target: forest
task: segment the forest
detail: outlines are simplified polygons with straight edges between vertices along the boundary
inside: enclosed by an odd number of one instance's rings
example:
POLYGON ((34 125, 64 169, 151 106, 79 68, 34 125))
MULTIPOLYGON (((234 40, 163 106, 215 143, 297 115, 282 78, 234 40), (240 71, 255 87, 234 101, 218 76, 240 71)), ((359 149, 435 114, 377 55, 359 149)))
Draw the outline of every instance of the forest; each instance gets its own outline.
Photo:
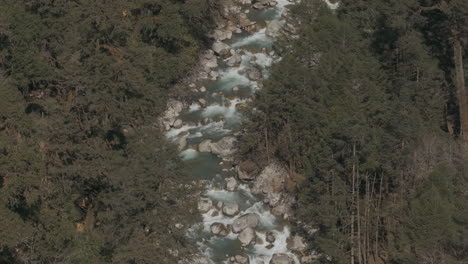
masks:
POLYGON ((257 94, 249 114, 248 133, 243 136, 242 154, 262 165, 272 160, 279 160, 298 176, 298 203, 295 208, 296 217, 306 225, 317 228, 318 232, 311 234, 299 226, 295 232, 301 233, 322 255, 321 263, 468 263, 468 135, 466 81, 468 58, 468 1, 462 0, 342 0, 338 9, 331 11, 325 4, 314 1, 304 1, 294 7, 291 21, 297 28, 296 38, 286 38, 276 47, 282 54, 282 61, 273 67, 271 77, 257 94))
MULTIPOLYGON (((468 0, 340 0, 338 9, 332 11, 323 1, 303 0, 292 6, 286 22, 296 31, 280 37, 272 49, 281 57, 248 106, 241 106, 248 120, 243 124, 237 156, 264 167, 274 160, 284 164, 297 185, 289 190, 297 198, 292 222, 303 223, 292 230, 306 239, 311 251, 320 253, 318 263, 339 264, 468 264, 468 92, 466 86, 468 71, 468 0)), ((200 56, 213 43, 207 36, 212 30, 221 5, 217 0, 2 0, 0 4, 0 264, 105 264, 175 264, 198 251, 197 246, 187 238, 187 228, 200 221, 196 201, 197 186, 190 181, 190 171, 180 158, 177 148, 157 127, 158 118, 165 110, 174 87, 196 67, 200 56)))
POLYGON ((180 1, 166 0, 79 0, 7 0, 0 3, 0 263, 172 263, 192 250, 181 228, 196 220, 187 209, 193 202, 189 199, 183 199, 194 192, 184 185, 185 169, 177 157, 177 151, 154 126, 157 117, 165 108, 169 88, 192 69, 198 59, 198 54, 205 44, 205 33, 210 28, 213 9, 217 6, 205 0, 180 1), (181 248, 171 255, 170 248, 181 248))

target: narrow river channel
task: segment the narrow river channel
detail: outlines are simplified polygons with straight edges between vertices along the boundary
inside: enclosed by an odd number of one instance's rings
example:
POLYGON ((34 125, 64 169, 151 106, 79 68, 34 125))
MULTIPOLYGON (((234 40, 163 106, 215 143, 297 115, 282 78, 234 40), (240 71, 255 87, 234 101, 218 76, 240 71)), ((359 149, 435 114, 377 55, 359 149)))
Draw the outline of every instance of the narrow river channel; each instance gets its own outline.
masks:
MULTIPOLYGON (((204 81, 195 85, 203 88, 199 93, 201 98, 182 111, 179 118, 183 121, 183 125, 169 130, 166 135, 175 141, 185 136, 188 145, 181 153, 183 160, 188 163, 195 179, 208 181, 208 186, 203 195, 205 202, 214 205, 202 214, 203 223, 193 228, 190 235, 196 242, 202 252, 209 258, 212 263, 239 263, 232 259, 236 256, 249 257, 250 264, 270 263, 274 254, 285 254, 292 263, 299 263, 298 258, 287 249, 287 239, 291 233, 286 221, 271 214, 268 207, 250 192, 248 185, 240 183, 234 190, 226 190, 226 178, 235 176, 234 170, 229 162, 229 158, 223 158, 211 153, 200 151, 200 143, 210 140, 214 142, 227 137, 237 136, 243 118, 240 109, 251 100, 256 90, 261 88, 263 79, 268 78, 269 69, 274 62, 279 59, 271 49, 275 39, 266 34, 266 29, 264 28, 254 33, 245 33, 234 34, 232 38, 224 41, 240 56, 241 62, 233 66, 218 61, 219 66, 213 70, 218 74, 217 80, 204 81), (256 239, 247 245, 243 245, 238 238, 239 232, 234 233, 231 226, 236 225, 235 220, 247 214, 258 220, 258 224, 254 227, 256 239), (232 216, 223 212, 223 206, 234 204, 234 210, 238 207, 239 212, 232 216), (222 224, 220 228, 229 227, 222 235, 216 235, 212 233, 213 224, 222 224), (261 75, 260 79, 252 78, 252 70, 261 75)), ((284 0, 278 0, 276 6, 259 10, 249 8, 248 15, 249 19, 260 24, 282 22, 284 13, 291 2, 284 0)))

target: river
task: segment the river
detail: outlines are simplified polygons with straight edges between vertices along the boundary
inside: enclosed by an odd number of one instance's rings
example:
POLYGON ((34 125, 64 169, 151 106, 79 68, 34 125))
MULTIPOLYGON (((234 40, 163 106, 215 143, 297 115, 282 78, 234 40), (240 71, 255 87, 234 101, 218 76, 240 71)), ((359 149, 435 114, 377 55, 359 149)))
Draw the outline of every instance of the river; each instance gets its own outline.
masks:
MULTIPOLYGON (((215 141, 228 136, 236 136, 239 132, 243 117, 239 108, 249 102, 257 89, 262 86, 260 81, 268 77, 270 67, 278 59, 272 50, 275 39, 266 35, 264 28, 254 33, 244 33, 234 34, 232 38, 224 41, 241 56, 241 64, 230 67, 218 59, 219 66, 214 69, 218 76, 215 80, 203 81, 196 83, 196 87, 206 87, 202 91, 197 93, 205 104, 196 101, 182 111, 179 118, 183 121, 183 125, 169 130, 166 135, 176 142, 182 135, 187 141, 187 146, 180 154, 183 160, 190 166, 194 179, 207 181, 209 185, 202 195, 213 203, 213 207, 201 215, 204 222, 193 227, 189 235, 197 244, 201 252, 208 257, 211 263, 230 263, 229 259, 237 255, 248 257, 251 264, 270 263, 274 254, 285 254, 289 256, 291 263, 299 263, 298 258, 287 249, 287 239, 290 234, 290 229, 286 221, 271 214, 268 207, 260 200, 252 194, 247 184, 241 184, 233 191, 225 190, 225 178, 235 175, 234 169, 230 164, 230 158, 221 158, 211 153, 202 153, 198 151, 198 145, 207 139, 215 141), (231 232, 225 236, 217 236, 212 234, 210 228, 213 223, 221 223, 227 226, 232 224, 238 218, 247 213, 256 213, 259 217, 259 225, 254 229, 257 237, 254 242, 247 246, 243 246, 237 238, 238 234, 231 232), (222 204, 228 204, 233 202, 237 203, 240 212, 234 216, 227 216, 221 211, 222 204), (258 81, 248 77, 249 70, 254 69, 259 69, 263 77, 258 81), (267 243, 266 238, 267 231, 274 235, 275 239, 274 243, 267 243)), ((259 10, 249 8, 248 15, 249 19, 260 24, 273 21, 281 21, 283 13, 291 2, 284 0, 277 0, 276 6, 259 10)))

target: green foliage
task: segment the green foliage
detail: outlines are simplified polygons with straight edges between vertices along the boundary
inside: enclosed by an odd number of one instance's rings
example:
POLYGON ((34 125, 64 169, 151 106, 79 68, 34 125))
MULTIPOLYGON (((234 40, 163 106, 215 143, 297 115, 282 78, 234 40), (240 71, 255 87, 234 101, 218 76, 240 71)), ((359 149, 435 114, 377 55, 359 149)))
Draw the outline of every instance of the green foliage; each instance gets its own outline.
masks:
POLYGON ((169 250, 179 249, 179 257, 190 254, 192 250, 184 235, 185 230, 175 228, 175 222, 188 227, 194 220, 187 208, 194 208, 192 199, 185 199, 194 192, 185 187, 184 170, 173 147, 157 129, 150 129, 165 106, 168 89, 194 66, 211 18, 210 2, 204 0, 186 1, 150 0, 121 0, 109 2, 92 0, 74 1, 65 0, 55 1, 3 1, 0 6, 0 143, 0 263, 6 259, 10 263, 176 263, 176 258, 169 250))
POLYGON ((468 196, 464 193, 464 189, 468 186, 466 170, 465 166, 452 167, 445 165, 441 165, 434 169, 428 180, 418 187, 415 194, 409 201, 407 223, 400 229, 394 255, 397 262, 408 263, 434 261, 440 263, 462 263, 466 256, 464 249, 467 243, 468 232, 467 228, 468 222, 468 196), (446 253, 448 248, 452 248, 452 254, 446 253))
POLYGON ((241 151, 242 156, 264 164, 273 159, 281 161, 293 171, 305 175, 306 181, 298 185, 298 204, 296 210, 299 219, 320 229, 313 237, 304 233, 316 248, 332 258, 322 258, 324 263, 349 263, 354 255, 354 263, 379 263, 383 261, 398 263, 459 263, 466 259, 466 216, 466 184, 463 164, 468 162, 459 144, 448 140, 447 130, 451 89, 449 53, 440 53, 441 47, 449 48, 446 39, 433 39, 437 25, 447 23, 449 19, 435 15, 438 11, 414 11, 421 9, 421 1, 342 1, 340 9, 332 13, 324 4, 305 0, 293 10, 294 18, 298 20, 298 40, 284 40, 279 48, 283 59, 273 67, 271 77, 252 103, 257 111, 252 111, 241 151), (432 261, 427 258, 430 252, 437 252, 432 261))

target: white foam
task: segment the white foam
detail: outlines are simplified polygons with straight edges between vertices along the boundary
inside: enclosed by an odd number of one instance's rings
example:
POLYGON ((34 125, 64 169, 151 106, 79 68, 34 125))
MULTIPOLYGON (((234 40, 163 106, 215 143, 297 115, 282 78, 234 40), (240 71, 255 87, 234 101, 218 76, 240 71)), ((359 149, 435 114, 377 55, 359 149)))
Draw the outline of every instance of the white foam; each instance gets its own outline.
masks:
POLYGON ((270 67, 271 66, 273 62, 273 58, 269 55, 264 53, 256 53, 252 55, 256 57, 256 59, 255 63, 261 67, 264 68, 270 67))
POLYGON ((236 99, 229 100, 230 102, 229 106, 225 106, 218 104, 213 104, 207 107, 203 110, 202 115, 204 117, 215 117, 221 115, 225 117, 227 119, 237 118, 239 117, 237 112, 236 105, 246 103, 245 99, 234 98, 236 99))
POLYGON ((275 19, 280 19, 282 14, 286 11, 286 6, 290 4, 291 4, 291 2, 287 0, 276 0, 277 4, 275 7, 277 11, 277 13, 275 19))
POLYGON ((241 66, 228 68, 227 70, 221 71, 219 72, 221 85, 220 86, 222 90, 231 89, 236 86, 247 85, 249 84, 250 80, 246 77, 239 73, 239 72, 245 68, 241 63, 241 66))
POLYGON ((191 134, 187 137, 189 138, 198 138, 203 136, 203 133, 199 132, 195 132, 197 133, 191 134))
POLYGON ((260 217, 260 225, 261 227, 271 229, 276 227, 277 225, 276 217, 267 209, 265 208, 266 206, 262 203, 264 202, 257 202, 245 211, 247 213, 255 213, 259 215, 260 217))
POLYGON ((250 44, 257 43, 261 43, 270 44, 273 42, 272 38, 266 35, 266 28, 264 28, 249 36, 244 38, 237 42, 232 45, 233 48, 237 48, 246 46, 250 44))
POLYGON ((180 154, 180 155, 182 158, 182 160, 189 160, 193 159, 197 157, 199 153, 196 150, 192 149, 187 149, 183 151, 180 154))
POLYGON ((254 195, 251 192, 250 187, 249 189, 248 185, 244 184, 240 184, 238 185, 238 189, 241 193, 242 192, 251 199, 256 199, 254 195))
POLYGON ((177 128, 172 128, 166 133, 166 137, 170 138, 171 139, 176 140, 178 135, 182 132, 185 132, 195 128, 197 128, 197 126, 187 125, 185 125, 180 128, 176 129, 177 128))
POLYGON ((269 264, 271 259, 274 254, 287 254, 293 259, 295 264, 300 264, 299 260, 294 254, 290 253, 287 247, 287 240, 290 235, 290 230, 286 225, 282 231, 275 230, 271 230, 275 237, 275 242, 273 243, 273 247, 269 249, 267 248, 268 242, 266 242, 266 234, 257 232, 257 236, 265 242, 261 245, 257 243, 254 247, 254 255, 250 256, 251 263, 256 263, 262 261, 269 264))
MULTIPOLYGON (((231 132, 231 130, 224 128, 225 121, 211 122, 205 125, 200 124, 196 125, 185 125, 178 129, 172 128, 166 133, 166 137, 174 141, 178 139, 178 135, 182 132, 187 132, 185 131, 192 132, 186 137, 190 138, 194 138, 201 137, 205 134, 213 134, 213 133, 225 135, 231 132)), ((211 112, 214 117, 217 110, 221 114, 225 113, 227 117, 233 117, 236 112, 231 109, 224 109, 216 110, 217 107, 212 107, 203 111, 208 111, 207 113, 203 112, 209 116, 211 112)))
POLYGON ((189 107, 189 112, 193 112, 198 111, 201 107, 201 105, 197 103, 192 103, 189 107))
POLYGON ((203 134, 214 134, 212 133, 221 134, 226 134, 231 132, 231 130, 224 128, 225 122, 223 121, 216 121, 218 122, 213 122, 206 124, 208 125, 201 126, 199 127, 199 131, 203 134))
POLYGON ((238 199, 239 195, 235 192, 231 192, 224 190, 209 189, 205 194, 213 200, 225 202, 228 201, 234 201, 238 199))

